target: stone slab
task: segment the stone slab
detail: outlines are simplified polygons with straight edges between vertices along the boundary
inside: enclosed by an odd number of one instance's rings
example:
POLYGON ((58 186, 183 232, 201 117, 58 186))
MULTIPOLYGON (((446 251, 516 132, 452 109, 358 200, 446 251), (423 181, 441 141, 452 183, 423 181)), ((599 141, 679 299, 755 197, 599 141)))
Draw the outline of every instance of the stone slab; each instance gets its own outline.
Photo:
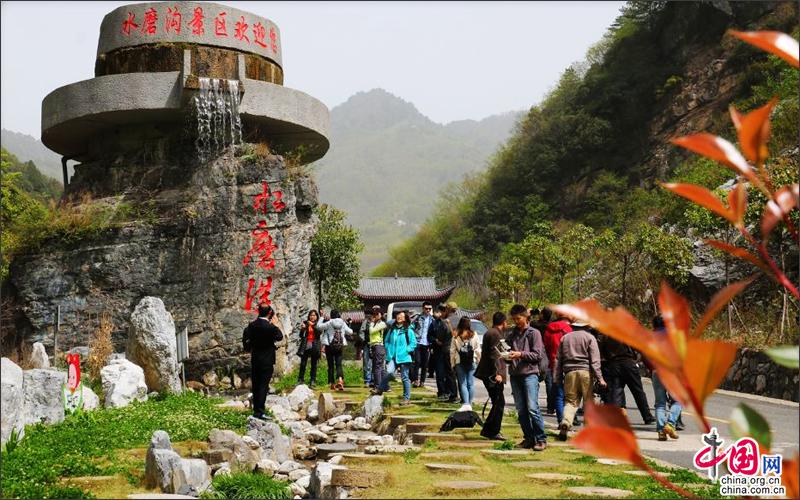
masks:
POLYGON ((352 443, 326 443, 317 445, 317 460, 326 460, 334 455, 349 452, 354 452, 357 450, 357 446, 352 443))
POLYGON ((431 463, 424 464, 427 469, 432 471, 439 472, 466 472, 478 470, 478 467, 473 466, 469 465, 459 464, 431 463))
POLYGON ((463 440, 464 438, 463 434, 447 433, 432 433, 425 432, 419 433, 412 434, 412 443, 419 445, 423 444, 429 439, 435 441, 454 441, 463 440))
POLYGON ((576 480, 582 480, 583 476, 571 474, 551 473, 546 472, 542 473, 535 473, 527 474, 526 477, 531 479, 543 481, 552 481, 559 482, 557 481, 576 480))
POLYGON ((431 452, 421 453, 418 457, 425 459, 463 459, 468 458, 473 456, 473 454, 466 452, 450 452, 444 451, 442 452, 431 452))
POLYGON ((351 453, 341 453, 340 455, 344 461, 357 460, 380 461, 388 461, 393 459, 391 455, 356 453, 351 453))
POLYGON ((565 464, 549 461, 520 461, 511 463, 512 467, 518 468, 539 469, 555 467, 563 467, 565 464))
POLYGON ((367 470, 339 469, 334 469, 331 478, 331 486, 368 488, 373 487, 385 482, 387 474, 381 471, 367 470))
POLYGON ((631 465, 627 462, 623 461, 614 459, 604 458, 597 458, 597 463, 605 465, 615 466, 622 465, 631 465))
POLYGON ((396 427, 400 425, 406 425, 410 422, 418 421, 423 420, 428 417, 422 415, 391 415, 391 426, 396 427))
POLYGON ((493 442, 489 441, 477 440, 466 440, 464 441, 449 441, 442 443, 449 447, 461 448, 472 449, 487 449, 493 447, 493 442))
POLYGON ((444 481, 440 482, 434 483, 433 487, 440 490, 453 491, 471 491, 492 489, 500 485, 496 483, 483 481, 444 481))
POLYGON ((481 453, 485 455, 498 457, 503 458, 509 458, 528 457, 532 456, 532 452, 525 450, 504 450, 489 449, 485 450, 481 450, 481 453))
POLYGON ((629 490, 601 487, 568 487, 568 491, 576 494, 594 497, 601 497, 624 498, 633 495, 633 492, 629 490))
POLYGON ((424 432, 431 429, 435 429, 439 428, 441 424, 430 422, 406 422, 406 432, 412 434, 417 433, 424 432))

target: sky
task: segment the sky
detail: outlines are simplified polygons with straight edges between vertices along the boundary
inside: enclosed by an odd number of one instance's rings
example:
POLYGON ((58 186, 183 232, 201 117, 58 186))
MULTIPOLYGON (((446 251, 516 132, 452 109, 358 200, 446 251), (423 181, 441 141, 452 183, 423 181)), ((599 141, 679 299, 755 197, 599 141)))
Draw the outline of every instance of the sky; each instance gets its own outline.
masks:
MULTIPOLYGON (((619 12, 624 2, 220 2, 270 19, 280 27, 286 85, 316 97, 332 109, 357 92, 380 87, 414 104, 419 111, 440 124, 462 119, 480 119, 493 114, 526 109, 538 103, 571 63, 583 60, 587 49, 600 39, 619 12)), ((126 2, 35 2, 3 1, 0 14, 2 101, 0 111, 3 128, 40 137, 41 101, 49 92, 61 86, 92 77, 100 24, 104 15, 126 2)))

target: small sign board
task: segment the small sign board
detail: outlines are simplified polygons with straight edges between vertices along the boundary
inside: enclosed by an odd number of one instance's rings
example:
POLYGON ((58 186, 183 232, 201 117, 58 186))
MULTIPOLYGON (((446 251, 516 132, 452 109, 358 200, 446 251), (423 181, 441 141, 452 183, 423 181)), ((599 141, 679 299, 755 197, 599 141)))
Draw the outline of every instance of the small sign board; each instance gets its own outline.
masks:
POLYGON ((181 363, 186 360, 189 356, 188 337, 188 330, 189 329, 185 328, 181 331, 176 334, 177 348, 177 361, 181 363))

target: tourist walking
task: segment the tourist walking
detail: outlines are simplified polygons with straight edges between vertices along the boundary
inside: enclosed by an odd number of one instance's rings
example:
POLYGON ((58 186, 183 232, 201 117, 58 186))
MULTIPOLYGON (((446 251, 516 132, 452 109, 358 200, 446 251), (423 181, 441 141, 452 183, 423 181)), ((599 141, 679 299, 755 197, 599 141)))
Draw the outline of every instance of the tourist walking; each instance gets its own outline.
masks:
POLYGON ((547 448, 547 442, 544 426, 544 422, 538 404, 539 382, 544 370, 540 370, 540 365, 546 364, 546 357, 540 332, 529 326, 527 309, 524 305, 516 304, 510 309, 510 315, 515 326, 508 336, 507 341, 511 349, 509 357, 511 366, 509 372, 512 391, 517 412, 524 439, 518 446, 525 448, 531 448, 536 451, 541 451, 547 448))
POLYGON ((626 385, 633 396, 645 425, 653 424, 655 420, 650 410, 646 395, 643 388, 638 363, 638 353, 631 347, 605 335, 601 337, 600 348, 607 367, 608 399, 610 403, 626 411, 625 396, 624 390, 626 385))
MULTIPOLYGON (((585 405, 587 401, 593 401, 593 382, 596 381, 600 387, 605 387, 606 383, 601 372, 600 350, 597 341, 593 335, 583 329, 567 332, 561 339, 556 358, 553 365, 554 382, 563 388, 566 403, 563 412, 563 418, 559 424, 559 440, 567 440, 567 432, 571 429, 575 415, 581 402, 585 405)), ((574 326, 582 327, 587 325, 578 323, 574 326)))
POLYGON ((434 318, 430 328, 429 338, 434 340, 432 353, 435 358, 435 370, 437 386, 437 393, 438 399, 453 402, 457 402, 457 391, 456 382, 451 375, 450 364, 450 348, 452 341, 452 335, 448 327, 449 323, 446 319, 448 314, 448 307, 441 303, 437 308, 434 318))
POLYGON ((364 322, 367 323, 368 339, 372 369, 372 391, 374 394, 383 379, 385 372, 386 351, 384 343, 387 326, 383 320, 380 306, 375 305, 372 309, 370 318, 364 322))
POLYGON ((371 310, 367 308, 364 312, 364 319, 359 329, 358 338, 358 343, 357 348, 361 350, 362 354, 362 368, 364 387, 373 387, 374 385, 372 379, 372 366, 370 352, 369 331, 369 327, 371 316, 371 310))
POLYGON ((411 383, 409 374, 412 363, 412 355, 416 345, 416 339, 407 310, 397 314, 395 321, 385 336, 386 360, 387 358, 386 373, 382 380, 377 394, 381 394, 389 389, 389 382, 396 377, 395 372, 399 368, 403 385, 403 398, 401 405, 408 405, 410 401, 411 383))
POLYGON ((491 440, 505 441, 505 437, 500 433, 505 406, 504 387, 508 377, 507 364, 501 355, 501 341, 507 325, 505 313, 497 312, 492 317, 492 327, 484 335, 481 348, 481 355, 474 376, 482 380, 491 401, 491 408, 482 428, 480 435, 491 440))
MULTIPOLYGON (((673 400, 668 412, 666 409, 668 394, 666 389, 659 377, 657 370, 653 369, 651 377, 654 392, 655 402, 655 410, 657 437, 659 441, 667 441, 667 437, 674 439, 678 439, 679 435, 676 431, 677 423, 681 417, 682 407, 678 400, 673 400)), ((664 321, 661 315, 657 315, 651 323, 656 334, 665 335, 666 331, 664 321)))
POLYGON ((423 304, 423 312, 416 319, 414 323, 414 331, 416 336, 417 344, 414 354, 414 362, 411 375, 412 382, 412 386, 416 387, 420 387, 424 386, 426 380, 428 369, 430 353, 430 347, 428 337, 429 330, 433 320, 433 306, 431 302, 425 301, 423 304))
POLYGON ((245 328, 243 334, 243 349, 251 354, 251 379, 253 394, 253 413, 256 418, 265 419, 265 401, 269 390, 269 386, 274 370, 276 348, 275 343, 283 340, 283 335, 279 327, 279 323, 271 306, 261 303, 258 307, 258 317, 245 328))
MULTIPOLYGON (((543 333, 543 341, 551 368, 555 364, 555 360, 558 354, 561 341, 564 335, 573 330, 566 318, 560 315, 556 321, 548 322, 543 333)), ((548 414, 555 414, 559 423, 562 421, 564 412, 564 385, 554 382, 553 370, 548 370, 545 380, 547 394, 548 414)), ((551 311, 546 309, 548 321, 551 316, 551 311)))
POLYGON ((474 399, 474 374, 481 356, 481 346, 474 332, 471 327, 471 322, 468 317, 464 316, 459 321, 456 329, 456 333, 451 343, 450 356, 451 364, 455 367, 459 388, 459 392, 462 404, 471 406, 474 399))
POLYGON ((346 336, 351 335, 353 331, 341 317, 338 310, 334 309, 330 313, 330 320, 325 322, 323 318, 319 319, 318 327, 322 332, 321 337, 322 351, 326 354, 328 379, 331 390, 344 390, 344 375, 342 365, 343 348, 347 345, 346 336))
POLYGON ((321 347, 319 331, 317 327, 319 316, 317 311, 312 309, 308 314, 307 319, 302 322, 298 336, 298 347, 297 354, 300 358, 300 363, 297 384, 304 384, 305 373, 308 360, 310 359, 309 385, 312 389, 316 384, 317 368, 321 347))

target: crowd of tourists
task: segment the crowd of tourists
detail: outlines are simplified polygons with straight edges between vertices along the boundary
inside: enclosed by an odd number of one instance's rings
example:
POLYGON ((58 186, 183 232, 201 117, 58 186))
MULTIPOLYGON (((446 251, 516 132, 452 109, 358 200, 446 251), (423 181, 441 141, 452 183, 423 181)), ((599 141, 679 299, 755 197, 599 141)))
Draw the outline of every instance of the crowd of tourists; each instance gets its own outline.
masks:
MULTIPOLYGON (((357 333, 336 309, 324 317, 314 310, 310 311, 300 327, 297 355, 301 358, 297 383, 303 383, 309 367, 309 385, 316 385, 318 360, 324 355, 327 363, 327 382, 334 391, 344 389, 342 356, 349 339, 354 343, 363 367, 363 381, 373 395, 391 391, 390 383, 399 376, 402 383, 401 406, 410 404, 411 388, 424 386, 428 378, 435 378, 438 399, 463 405, 461 409, 471 411, 475 396, 475 379, 480 380, 485 386, 491 406, 480 435, 488 439, 506 440, 500 432, 505 404, 504 386, 509 383, 524 439, 519 446, 539 451, 547 447, 543 416, 539 406, 540 383, 544 381, 547 398, 546 413, 557 417, 560 440, 565 440, 572 427, 581 424, 582 404, 598 396, 602 403, 626 408, 625 387, 631 392, 645 426, 655 423, 659 440, 677 439, 681 427, 679 403, 670 398, 656 371, 652 372, 656 416, 651 413, 640 375, 641 362, 653 369, 647 360, 629 346, 599 333, 587 325, 553 313, 550 309, 531 310, 523 305, 514 305, 507 314, 497 311, 492 318, 492 326, 480 342, 469 317, 454 318, 458 306, 452 302, 436 305, 424 301, 421 313, 413 317, 409 311, 395 311, 389 319, 378 305, 368 310, 357 333)), ((653 321, 654 331, 664 333, 663 320, 658 315, 653 321)))

